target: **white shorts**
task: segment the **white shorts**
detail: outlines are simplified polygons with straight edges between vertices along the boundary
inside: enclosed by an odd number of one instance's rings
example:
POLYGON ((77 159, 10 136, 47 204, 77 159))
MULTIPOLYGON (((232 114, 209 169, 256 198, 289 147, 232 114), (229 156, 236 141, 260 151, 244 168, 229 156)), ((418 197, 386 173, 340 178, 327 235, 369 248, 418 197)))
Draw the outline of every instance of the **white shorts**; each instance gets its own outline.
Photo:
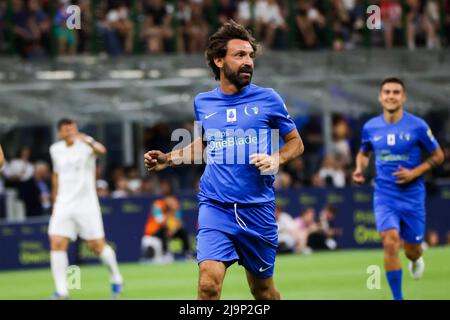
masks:
POLYGON ((81 206, 77 208, 70 206, 59 205, 55 204, 49 225, 48 234, 53 235, 66 237, 74 241, 76 240, 77 236, 85 240, 91 240, 102 239, 105 237, 101 212, 99 206, 94 205, 85 207, 81 206))

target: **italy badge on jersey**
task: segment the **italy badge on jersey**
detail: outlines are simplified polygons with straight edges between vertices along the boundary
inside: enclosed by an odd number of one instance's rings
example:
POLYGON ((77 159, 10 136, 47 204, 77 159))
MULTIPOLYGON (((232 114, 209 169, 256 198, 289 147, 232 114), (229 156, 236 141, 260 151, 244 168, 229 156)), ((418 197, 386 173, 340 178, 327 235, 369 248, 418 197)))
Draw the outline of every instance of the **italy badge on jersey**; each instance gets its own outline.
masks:
POLYGON ((235 122, 237 121, 236 110, 235 108, 231 109, 227 109, 226 111, 227 115, 227 122, 235 122))

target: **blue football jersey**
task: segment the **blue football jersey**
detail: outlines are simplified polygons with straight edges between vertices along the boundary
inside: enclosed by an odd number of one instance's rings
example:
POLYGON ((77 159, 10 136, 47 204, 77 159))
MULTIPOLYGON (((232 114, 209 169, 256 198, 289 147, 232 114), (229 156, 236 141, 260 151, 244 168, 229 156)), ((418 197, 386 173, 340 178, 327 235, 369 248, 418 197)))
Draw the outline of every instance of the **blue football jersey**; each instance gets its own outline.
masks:
POLYGON ((250 83, 238 93, 229 95, 223 93, 219 87, 209 92, 201 93, 194 98, 194 108, 197 120, 201 125, 206 146, 206 167, 200 181, 199 201, 211 199, 224 203, 240 203, 244 204, 261 203, 274 200, 273 182, 274 175, 262 175, 255 165, 250 164, 249 155, 256 153, 272 154, 277 148, 278 139, 296 128, 281 98, 273 89, 259 87, 250 83))
POLYGON ((422 197, 425 191, 422 176, 407 184, 396 185, 397 177, 392 174, 399 170, 399 166, 409 169, 413 169, 423 162, 423 154, 432 152, 438 148, 438 144, 433 135, 431 130, 424 120, 409 113, 404 111, 402 118, 396 123, 390 123, 386 122, 383 115, 378 116, 368 121, 364 126, 362 132, 362 140, 361 151, 366 152, 373 151, 375 155, 376 167, 375 192, 379 195, 385 195, 391 198, 392 201, 399 200, 405 201, 413 204, 424 197, 422 197))

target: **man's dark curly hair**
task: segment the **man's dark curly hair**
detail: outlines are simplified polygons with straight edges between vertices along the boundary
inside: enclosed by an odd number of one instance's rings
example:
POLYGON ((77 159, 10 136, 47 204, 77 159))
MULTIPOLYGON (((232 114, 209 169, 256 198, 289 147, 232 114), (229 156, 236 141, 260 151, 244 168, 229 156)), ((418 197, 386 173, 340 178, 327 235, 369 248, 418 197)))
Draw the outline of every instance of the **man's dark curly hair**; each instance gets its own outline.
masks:
POLYGON ((258 45, 255 39, 249 31, 243 26, 239 24, 232 20, 230 20, 218 29, 219 30, 210 37, 208 46, 205 52, 205 56, 207 61, 208 66, 211 68, 215 76, 215 80, 220 80, 220 69, 215 65, 214 60, 216 58, 221 58, 225 57, 227 51, 227 47, 228 41, 234 39, 238 39, 248 41, 251 45, 256 55, 258 45))

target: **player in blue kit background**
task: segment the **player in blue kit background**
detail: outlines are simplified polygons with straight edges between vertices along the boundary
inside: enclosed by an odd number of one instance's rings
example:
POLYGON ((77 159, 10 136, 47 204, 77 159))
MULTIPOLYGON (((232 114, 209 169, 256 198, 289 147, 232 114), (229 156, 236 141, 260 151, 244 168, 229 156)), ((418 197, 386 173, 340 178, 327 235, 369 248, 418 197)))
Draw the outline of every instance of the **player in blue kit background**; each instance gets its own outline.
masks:
POLYGON ((197 138, 188 147, 165 154, 155 149, 145 154, 145 164, 148 170, 162 170, 175 164, 196 162, 206 148, 206 167, 200 182, 199 203, 199 228, 197 236, 197 260, 199 267, 198 299, 219 299, 227 267, 237 261, 245 267, 249 287, 255 299, 280 299, 280 295, 273 282, 273 276, 277 246, 277 227, 274 214, 275 208, 275 197, 273 188, 274 174, 278 167, 303 153, 303 142, 280 96, 272 89, 259 87, 251 84, 257 45, 250 33, 241 25, 231 21, 226 23, 210 38, 206 54, 207 61, 220 85, 212 91, 198 94, 194 100, 194 108, 197 120, 202 124, 202 138, 197 138), (277 150, 278 135, 283 138, 284 145, 277 150))
POLYGON ((356 159, 356 168, 353 174, 353 181, 359 185, 365 182, 363 173, 368 166, 371 154, 375 153, 376 169, 374 200, 374 211, 377 228, 382 238, 384 250, 384 264, 387 278, 394 299, 403 300, 402 287, 402 272, 399 254, 402 238, 405 254, 410 261, 409 270, 413 279, 418 279, 422 276, 425 267, 421 244, 424 238, 426 214, 425 203, 426 194, 422 176, 426 172, 441 164, 444 160, 444 155, 432 133, 425 121, 403 110, 403 106, 406 101, 406 93, 404 84, 399 78, 387 78, 382 82, 379 97, 379 101, 383 108, 383 114, 368 121, 363 127, 361 148, 356 159), (422 158, 423 154, 429 155, 423 162, 422 158))

